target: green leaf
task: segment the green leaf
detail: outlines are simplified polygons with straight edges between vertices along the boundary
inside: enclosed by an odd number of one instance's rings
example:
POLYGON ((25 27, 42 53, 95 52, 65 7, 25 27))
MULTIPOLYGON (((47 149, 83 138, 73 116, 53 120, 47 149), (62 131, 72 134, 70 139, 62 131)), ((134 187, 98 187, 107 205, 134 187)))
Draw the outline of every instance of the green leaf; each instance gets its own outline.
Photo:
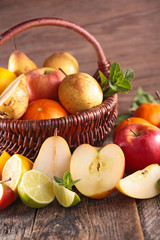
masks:
POLYGON ((160 101, 156 100, 153 96, 143 91, 144 90, 140 87, 139 87, 135 96, 134 95, 133 103, 130 107, 129 109, 130 111, 134 111, 142 104, 150 102, 159 103, 160 103, 160 101))
POLYGON ((104 87, 107 81, 106 77, 99 69, 99 73, 101 82, 101 86, 104 87))
POLYGON ((59 178, 55 176, 54 177, 55 181, 58 183, 63 183, 63 179, 59 178))
POLYGON ((71 173, 68 171, 64 173, 63 178, 64 179, 59 178, 55 176, 54 177, 55 181, 58 183, 59 183, 60 186, 64 186, 66 188, 71 190, 74 184, 81 180, 79 179, 78 179, 74 181, 72 181, 71 177, 71 173))
POLYGON ((134 79, 134 71, 131 69, 125 69, 123 70, 124 69, 120 70, 123 72, 124 76, 124 78, 130 82, 134 79))
POLYGON ((109 78, 112 79, 114 78, 114 76, 116 73, 121 71, 119 64, 115 62, 116 63, 113 63, 110 67, 110 73, 109 78))

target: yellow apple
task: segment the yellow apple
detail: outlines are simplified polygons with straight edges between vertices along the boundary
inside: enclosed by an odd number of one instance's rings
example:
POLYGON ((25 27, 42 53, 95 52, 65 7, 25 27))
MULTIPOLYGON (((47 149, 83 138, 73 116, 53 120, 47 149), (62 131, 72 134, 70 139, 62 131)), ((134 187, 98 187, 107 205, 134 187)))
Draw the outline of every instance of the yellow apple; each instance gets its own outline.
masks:
POLYGON ((156 164, 152 164, 141 170, 139 170, 135 172, 120 180, 117 186, 116 187, 120 192, 130 197, 140 199, 144 199, 151 198, 159 194, 160 194, 160 189, 158 186, 157 182, 160 177, 160 165, 156 164))
POLYGON ((84 195, 91 198, 99 199, 105 197, 113 192, 118 182, 123 176, 125 166, 125 162, 124 155, 120 147, 114 144, 109 144, 100 149, 99 151, 92 146, 88 144, 82 144, 76 148, 72 155, 71 159, 70 170, 73 181, 79 179, 81 180, 75 184, 76 188, 84 195))

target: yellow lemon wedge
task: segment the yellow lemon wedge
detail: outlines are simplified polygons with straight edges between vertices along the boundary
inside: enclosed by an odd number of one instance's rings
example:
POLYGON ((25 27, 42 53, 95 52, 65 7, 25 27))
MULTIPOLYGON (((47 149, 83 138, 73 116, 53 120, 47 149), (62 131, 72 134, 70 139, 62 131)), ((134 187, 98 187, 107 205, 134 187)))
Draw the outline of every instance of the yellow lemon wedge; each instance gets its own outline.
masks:
POLYGON ((11 72, 8 70, 4 68, 0 67, 0 94, 9 86, 11 82, 17 78, 16 74, 11 72))
POLYGON ((5 164, 11 156, 10 155, 10 154, 5 151, 4 150, 0 157, 0 181, 2 177, 2 172, 5 164))
POLYGON ((9 159, 4 166, 2 173, 2 180, 6 180, 10 178, 12 180, 5 183, 15 192, 17 192, 18 184, 22 175, 27 171, 29 171, 33 166, 33 162, 24 156, 23 156, 19 154, 14 154, 13 156, 9 158, 9 159))

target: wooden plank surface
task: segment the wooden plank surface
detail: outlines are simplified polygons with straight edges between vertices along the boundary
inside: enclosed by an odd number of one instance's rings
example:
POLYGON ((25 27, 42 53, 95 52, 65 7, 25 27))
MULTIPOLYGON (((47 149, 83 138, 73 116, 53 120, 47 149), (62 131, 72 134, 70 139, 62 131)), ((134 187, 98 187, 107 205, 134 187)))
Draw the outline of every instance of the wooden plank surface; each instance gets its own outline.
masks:
MULTIPOLYGON (((112 62, 118 61, 123 68, 129 67, 134 69, 135 73, 135 78, 132 92, 128 94, 119 94, 119 112, 127 112, 138 86, 142 86, 144 90, 154 95, 156 90, 160 89, 160 49, 159 45, 160 33, 160 0, 141 1, 119 0, 94 0, 90 1, 78 0, 76 1, 72 0, 36 1, 32 0, 28 1, 14 0, 16 1, 4 0, 0 0, 0 32, 3 32, 12 26, 29 19, 39 17, 58 17, 73 21, 80 25, 93 34, 100 43, 103 48, 107 58, 112 62)), ((31 209, 25 206, 18 200, 6 209, 0 212, 0 239, 69 239, 133 239, 159 240, 160 232, 159 224, 160 220, 160 195, 153 199, 143 200, 135 200, 124 196, 116 190, 112 195, 102 200, 94 200, 81 196, 82 200, 78 206, 70 209, 65 209, 58 204, 56 200, 47 207, 39 210, 31 209)), ((80 64, 80 70, 88 73, 93 74, 97 68, 97 60, 94 50, 89 43, 72 31, 55 27, 39 27, 41 28, 32 29, 20 34, 16 38, 17 48, 23 51, 41 67, 45 58, 55 51, 68 51, 76 57, 80 64)), ((14 48, 13 40, 10 40, 0 47, 0 66, 7 68, 8 58, 14 48)))

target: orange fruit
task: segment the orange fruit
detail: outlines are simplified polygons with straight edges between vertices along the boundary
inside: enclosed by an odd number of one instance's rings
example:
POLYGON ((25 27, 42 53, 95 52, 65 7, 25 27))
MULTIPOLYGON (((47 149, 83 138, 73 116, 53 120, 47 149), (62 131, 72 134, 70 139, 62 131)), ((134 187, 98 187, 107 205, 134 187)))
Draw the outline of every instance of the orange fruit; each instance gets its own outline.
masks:
POLYGON ((0 157, 0 181, 2 178, 2 174, 3 168, 5 164, 11 156, 10 155, 10 154, 5 151, 4 150, 0 157))
POLYGON ((117 125, 118 126, 114 129, 113 136, 113 140, 115 140, 117 134, 120 130, 121 129, 126 126, 134 123, 146 123, 150 124, 149 122, 142 118, 136 117, 131 117, 129 118, 128 118, 124 120, 117 125))
POLYGON ((151 102, 140 105, 136 111, 135 111, 133 116, 135 117, 139 117, 144 119, 148 121, 150 123, 156 126, 159 126, 160 124, 160 104, 154 103, 149 103, 151 102))
POLYGON ((47 119, 58 118, 66 116, 68 116, 68 114, 64 108, 60 105, 60 103, 54 100, 46 99, 39 99, 30 103, 25 113, 22 118, 24 120, 36 120, 47 119))

